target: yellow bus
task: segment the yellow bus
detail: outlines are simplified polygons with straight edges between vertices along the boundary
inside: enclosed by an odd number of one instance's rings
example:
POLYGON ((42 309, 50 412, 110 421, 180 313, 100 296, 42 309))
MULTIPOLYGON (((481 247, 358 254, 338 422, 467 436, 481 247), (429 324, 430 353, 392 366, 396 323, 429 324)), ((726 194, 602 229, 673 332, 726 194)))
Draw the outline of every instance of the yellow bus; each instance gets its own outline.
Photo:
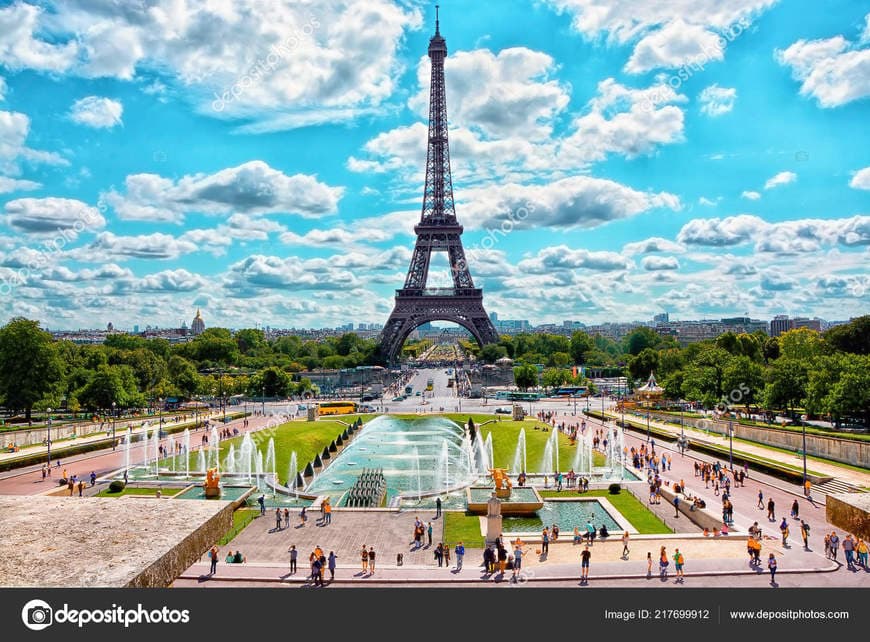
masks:
POLYGON ((318 404, 318 415, 322 416, 327 415, 340 415, 357 413, 358 405, 356 402, 348 401, 336 401, 334 402, 323 402, 318 404))

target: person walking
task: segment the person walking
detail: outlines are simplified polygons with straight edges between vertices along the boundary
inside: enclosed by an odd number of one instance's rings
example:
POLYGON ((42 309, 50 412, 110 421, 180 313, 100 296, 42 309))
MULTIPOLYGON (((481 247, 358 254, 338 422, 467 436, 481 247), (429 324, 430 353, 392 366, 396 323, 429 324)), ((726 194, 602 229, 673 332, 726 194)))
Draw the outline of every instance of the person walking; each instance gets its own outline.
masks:
POLYGON ((95 486, 96 479, 97 477, 95 471, 91 471, 90 476, 90 483, 91 487, 95 486))
POLYGON ((799 519, 799 503, 796 498, 793 502, 791 509, 791 517, 794 519, 799 519))
POLYGON ((588 543, 584 548, 584 549, 581 553, 581 583, 586 583, 588 580, 588 576, 591 556, 591 552, 588 543))
POLYGON ((826 533, 824 537, 824 547, 825 557, 830 560, 831 557, 831 549, 830 534, 826 533))
POLYGON ((443 548, 441 543, 439 542, 434 552, 434 557, 439 567, 442 567, 443 563, 443 548))
POLYGON ((810 529, 809 524, 802 520, 801 521, 801 535, 803 542, 805 550, 809 550, 808 541, 809 533, 810 529))
POLYGON ((290 525, 290 516, 289 509, 285 507, 284 512, 283 510, 284 523, 284 527, 285 529, 289 529, 290 525))
POLYGON ((361 556, 362 574, 367 574, 368 568, 369 554, 365 544, 364 543, 362 547, 361 556))
POLYGON ((465 553, 465 549, 462 541, 459 541, 455 547, 454 551, 456 558, 456 570, 461 571, 462 569, 463 561, 465 553))
POLYGON ((506 569, 508 553, 506 547, 499 541, 497 547, 497 557, 499 573, 501 577, 503 577, 506 569))
POLYGON ((832 559, 836 561, 837 557, 838 549, 840 540, 836 533, 837 532, 832 532, 830 538, 830 547, 831 551, 832 559))
POLYGON ((336 567, 336 563, 337 557, 333 551, 330 551, 328 559, 328 567, 330 574, 330 583, 334 580, 335 571, 336 567))
POLYGON ((301 510, 299 515, 301 522, 301 527, 304 527, 306 525, 308 517, 307 516, 307 509, 304 505, 301 510))
POLYGON ((369 574, 374 576, 375 570, 375 560, 376 554, 374 548, 370 547, 368 552, 369 568, 369 574))
POLYGON ((210 575, 215 575, 216 573, 219 552, 217 547, 213 546, 209 551, 210 563, 210 575))
POLYGON ((260 516, 264 516, 266 512, 265 503, 265 495, 260 495, 262 496, 258 497, 257 501, 260 507, 260 516))
MULTIPOLYGON (((675 496, 673 500, 673 504, 675 509, 675 518, 679 518, 679 508, 680 500, 678 496, 675 496)), ((715 494, 718 495, 718 492, 715 494)), ((718 490, 718 485, 717 488, 718 490)))
POLYGON ((854 570, 854 556, 855 544, 852 538, 851 534, 847 534, 842 543, 843 548, 848 570, 854 570))
POLYGON ((684 556, 677 547, 674 553, 674 557, 675 569, 677 578, 676 582, 680 583, 684 582, 683 568, 684 562, 684 556))
POLYGON ((289 550, 290 556, 290 573, 294 575, 297 571, 297 563, 298 551, 295 546, 296 545, 291 545, 289 550))
POLYGON ((651 578, 652 574, 652 565, 653 561, 651 556, 651 552, 648 552, 647 557, 647 579, 651 578))
POLYGON ((78 485, 77 483, 78 495, 80 497, 82 497, 84 488, 85 485, 83 480, 79 480, 78 485))
POLYGON ((542 550, 541 548, 542 555, 548 555, 549 539, 549 530, 545 527, 542 532, 542 550))
POLYGON ((629 542, 629 535, 628 531, 624 531, 622 538, 623 547, 622 556, 622 560, 627 560, 630 552, 628 544, 629 542))
POLYGON ((789 533, 789 526, 787 522, 785 515, 780 524, 780 529, 782 536, 782 543, 783 547, 788 547, 787 540, 789 533))
POLYGON ((858 559, 858 563, 866 572, 868 569, 868 547, 867 543, 863 539, 859 537, 857 541, 855 549, 856 549, 858 559))
POLYGON ((667 555, 665 546, 662 546, 660 550, 660 578, 663 580, 667 579, 667 569, 669 565, 669 561, 667 555))
POLYGON ((432 522, 428 522, 427 532, 428 538, 428 546, 431 546, 432 544, 433 527, 431 523, 432 522))
POLYGON ((767 517, 769 521, 774 522, 776 521, 775 514, 775 503, 773 499, 774 498, 770 498, 767 503, 767 517))
POLYGON ((768 568, 770 572, 771 579, 770 583, 772 586, 776 586, 775 578, 775 574, 777 569, 777 561, 775 555, 771 552, 768 559, 768 568))
POLYGON ((324 508, 324 515, 325 525, 331 524, 331 519, 332 509, 330 501, 326 501, 324 508))
POLYGON ((314 586, 323 586, 323 565, 320 558, 314 555, 314 559, 312 565, 312 573, 314 582, 314 586))
POLYGON ((442 516, 442 501, 440 497, 436 497, 436 513, 435 517, 436 519, 442 516))
POLYGON ((279 532, 282 528, 283 516, 281 509, 276 507, 275 516, 276 522, 276 526, 275 530, 279 532))
POLYGON ((761 489, 759 489, 758 494, 758 498, 757 507, 758 509, 763 510, 764 506, 763 501, 763 493, 761 489))
POLYGON ((523 550, 521 545, 517 543, 514 548, 513 577, 515 579, 518 573, 521 571, 522 567, 523 550))

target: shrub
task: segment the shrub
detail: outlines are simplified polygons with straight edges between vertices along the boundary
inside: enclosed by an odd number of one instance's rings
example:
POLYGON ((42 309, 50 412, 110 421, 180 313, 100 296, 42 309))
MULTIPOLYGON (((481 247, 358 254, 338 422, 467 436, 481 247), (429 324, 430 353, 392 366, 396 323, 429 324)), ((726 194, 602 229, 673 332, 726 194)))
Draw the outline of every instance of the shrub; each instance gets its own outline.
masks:
POLYGON ((609 485, 608 490, 610 494, 619 494, 621 490, 621 485, 617 483, 613 483, 609 485))
POLYGON ((109 486, 109 491, 114 493, 123 491, 126 485, 124 481, 118 480, 113 480, 109 486))

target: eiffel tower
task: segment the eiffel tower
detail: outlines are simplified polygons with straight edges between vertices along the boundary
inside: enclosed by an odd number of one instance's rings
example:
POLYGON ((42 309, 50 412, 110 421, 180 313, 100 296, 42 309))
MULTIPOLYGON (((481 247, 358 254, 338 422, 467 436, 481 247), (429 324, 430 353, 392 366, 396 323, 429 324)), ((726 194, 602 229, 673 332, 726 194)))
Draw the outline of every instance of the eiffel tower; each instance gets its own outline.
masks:
POLYGON ((454 322, 468 330, 480 345, 498 342, 499 337, 483 306, 482 288, 475 288, 467 263, 461 239, 463 228, 457 221, 454 204, 449 155, 444 66, 444 60, 447 54, 446 42, 439 32, 438 8, 436 4, 436 28, 428 48, 431 65, 430 103, 426 178, 420 223, 414 227, 417 239, 404 286, 396 291, 394 308, 381 334, 380 341, 381 356, 389 363, 394 363, 407 336, 417 327, 429 321, 438 320, 454 322), (447 252, 454 287, 426 288, 432 252, 447 252))

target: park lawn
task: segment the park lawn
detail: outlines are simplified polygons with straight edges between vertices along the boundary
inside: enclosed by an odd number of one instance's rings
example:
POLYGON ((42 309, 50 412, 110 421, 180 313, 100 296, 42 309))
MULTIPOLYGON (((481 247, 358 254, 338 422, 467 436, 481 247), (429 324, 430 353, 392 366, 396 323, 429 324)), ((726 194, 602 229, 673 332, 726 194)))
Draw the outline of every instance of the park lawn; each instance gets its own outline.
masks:
MULTIPOLYGON (((525 430, 526 440, 526 460, 529 474, 542 471, 543 457, 547 441, 552 435, 552 428, 546 432, 539 429, 545 425, 537 421, 520 421, 504 420, 499 422, 490 423, 479 429, 479 435, 485 440, 488 434, 492 434, 494 467, 511 469, 521 428, 525 430)), ((559 468, 564 472, 572 468, 576 447, 571 446, 568 436, 559 432, 559 468)), ((605 459, 602 453, 594 452, 593 457, 593 464, 597 466, 604 465, 605 459)), ((522 471, 510 471, 516 475, 522 471)))
POLYGON ((259 509, 242 509, 240 508, 233 513, 233 526, 217 543, 218 546, 224 546, 228 544, 245 528, 256 518, 259 516, 259 509))
MULTIPOLYGON (((156 496, 158 488, 134 488, 128 487, 119 492, 112 492, 107 488, 103 490, 96 495, 98 497, 110 497, 114 498, 126 495, 151 496, 156 496)), ((169 489, 161 489, 163 497, 169 497, 178 493, 182 489, 173 488, 169 489)))
POLYGON ((444 519, 444 527, 443 542, 453 548, 461 540, 466 548, 482 548, 486 545, 484 538, 480 531, 480 523, 479 516, 455 511, 446 511, 443 513, 444 519))
MULTIPOLYGON (((353 419, 344 418, 340 420, 330 419, 321 419, 314 422, 302 421, 293 421, 274 427, 250 433, 255 447, 263 453, 264 465, 270 437, 275 440, 276 470, 281 484, 286 485, 292 451, 296 451, 298 468, 300 472, 335 439, 344 432, 348 423, 352 423, 353 419)), ((227 456, 231 445, 235 447, 236 454, 240 449, 243 436, 220 441, 220 458, 222 463, 227 456)), ((191 471, 198 468, 199 450, 192 444, 190 458, 191 471)), ((198 446, 202 433, 192 436, 198 446)), ((183 457, 178 457, 179 465, 183 467, 183 457)))
MULTIPOLYGON (((674 532, 651 511, 647 508, 633 495, 624 489, 618 494, 611 494, 606 490, 591 490, 578 495, 582 497, 599 497, 606 498, 632 525, 640 534, 670 534, 674 532)), ((570 491, 556 491, 544 490, 539 492, 543 498, 558 497, 563 498, 578 494, 570 491)))

